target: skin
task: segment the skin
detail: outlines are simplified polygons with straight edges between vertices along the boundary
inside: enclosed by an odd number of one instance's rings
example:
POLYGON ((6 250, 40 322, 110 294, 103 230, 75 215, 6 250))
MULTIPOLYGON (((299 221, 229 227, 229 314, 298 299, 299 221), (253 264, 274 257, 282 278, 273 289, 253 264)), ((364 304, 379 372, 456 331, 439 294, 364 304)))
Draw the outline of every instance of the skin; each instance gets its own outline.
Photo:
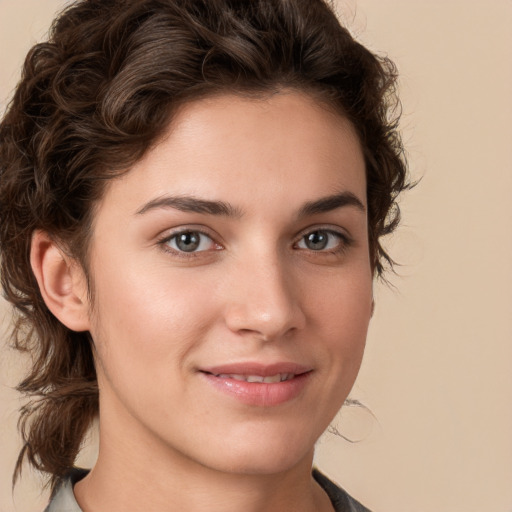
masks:
MULTIPOLYGON (((94 305, 89 302, 80 269, 62 255, 59 278, 47 278, 48 287, 56 281, 67 307, 52 309, 65 324, 90 330, 94 341, 100 396, 100 448, 98 462, 89 475, 75 486, 76 499, 85 512, 146 510, 301 511, 333 510, 327 497, 310 476, 314 444, 336 414, 351 389, 359 369, 372 310, 372 277, 367 234, 365 166, 359 142, 349 122, 300 92, 285 91, 267 98, 250 99, 227 95, 204 99, 184 106, 176 115, 166 136, 122 177, 111 182, 96 212, 90 254, 90 273, 94 286, 94 305), (251 361, 261 363, 292 362, 308 368, 307 383, 290 399, 276 405, 248 404, 212 385, 202 370, 214 366, 251 361), (203 213, 176 208, 161 199, 170 196, 228 203, 228 212, 203 213), (175 234, 201 231, 199 250, 181 253, 175 234), (307 210, 304 206, 337 195, 337 205, 307 210), (326 248, 308 245, 306 235, 318 236, 319 230, 328 240, 326 248), (352 198, 347 205, 340 205, 339 194, 352 198)), ((36 275, 51 274, 58 251, 49 241, 35 253, 36 275)))

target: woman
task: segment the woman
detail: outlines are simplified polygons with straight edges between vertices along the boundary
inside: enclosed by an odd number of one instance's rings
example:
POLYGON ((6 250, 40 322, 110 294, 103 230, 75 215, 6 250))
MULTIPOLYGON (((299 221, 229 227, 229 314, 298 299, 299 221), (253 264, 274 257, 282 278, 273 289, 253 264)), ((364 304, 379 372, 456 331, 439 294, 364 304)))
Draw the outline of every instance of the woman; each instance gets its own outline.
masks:
POLYGON ((34 47, 27 57, 24 74, 0 128, 0 175, 1 273, 4 292, 20 313, 14 331, 15 346, 35 355, 31 371, 18 389, 34 399, 21 411, 24 443, 14 477, 18 477, 24 459, 48 475, 54 492, 47 511, 212 510, 294 511, 367 510, 312 467, 314 445, 345 400, 358 373, 373 305, 372 282, 392 262, 379 241, 398 224, 397 196, 405 187, 405 164, 395 120, 389 118, 395 75, 391 62, 377 58, 350 37, 323 0, 91 0, 75 2, 56 20, 49 41, 34 47), (95 418, 99 419, 100 444, 98 461, 90 472, 73 468, 83 437, 95 418))

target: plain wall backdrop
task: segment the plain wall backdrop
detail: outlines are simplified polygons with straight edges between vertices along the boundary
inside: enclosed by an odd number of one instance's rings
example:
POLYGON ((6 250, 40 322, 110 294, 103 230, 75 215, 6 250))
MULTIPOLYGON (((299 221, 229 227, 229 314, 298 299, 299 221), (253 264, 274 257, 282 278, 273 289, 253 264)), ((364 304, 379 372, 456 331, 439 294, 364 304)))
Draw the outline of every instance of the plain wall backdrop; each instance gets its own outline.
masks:
MULTIPOLYGON (((422 182, 402 200, 403 225, 388 243, 394 257, 401 262, 400 277, 391 278, 396 291, 377 283, 375 290, 376 305, 363 366, 351 396, 362 401, 373 413, 350 407, 333 422, 339 432, 357 442, 351 443, 329 433, 318 443, 317 465, 375 512, 512 512, 512 199, 512 0, 434 0, 427 2, 404 0, 339 0, 340 17, 358 39, 378 53, 389 55, 399 67, 403 109, 402 126, 413 178, 422 182)), ((2 334, 0 354, 0 512, 42 511, 48 496, 39 491, 39 479, 28 471, 12 495, 11 475, 20 443, 15 429, 20 398, 12 389, 23 372, 23 358, 8 350, 6 336, 2 334)), ((18 78, 22 60, 31 45, 43 37, 55 12, 65 4, 62 0, 0 0, 0 109, 2 113, 18 78)), ((0 301, 0 327, 4 333, 9 323, 9 307, 0 301)), ((94 443, 81 461, 86 464, 94 458, 94 443)))

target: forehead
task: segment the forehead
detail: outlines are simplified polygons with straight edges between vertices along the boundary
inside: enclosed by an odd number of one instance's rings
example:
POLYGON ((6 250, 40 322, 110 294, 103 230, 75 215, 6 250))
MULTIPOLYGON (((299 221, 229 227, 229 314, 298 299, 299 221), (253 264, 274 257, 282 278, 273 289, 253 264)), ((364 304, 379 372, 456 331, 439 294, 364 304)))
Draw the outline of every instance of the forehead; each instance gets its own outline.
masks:
POLYGON ((99 209, 109 205, 118 207, 124 205, 132 211, 140 207, 140 203, 168 193, 191 195, 240 204, 242 209, 294 200, 298 203, 307 201, 316 196, 323 196, 347 190, 359 197, 362 203, 366 202, 365 166, 360 144, 354 129, 347 119, 306 94, 293 91, 285 91, 267 97, 251 98, 228 94, 206 98, 183 105, 175 114, 164 136, 122 177, 111 181, 99 209))

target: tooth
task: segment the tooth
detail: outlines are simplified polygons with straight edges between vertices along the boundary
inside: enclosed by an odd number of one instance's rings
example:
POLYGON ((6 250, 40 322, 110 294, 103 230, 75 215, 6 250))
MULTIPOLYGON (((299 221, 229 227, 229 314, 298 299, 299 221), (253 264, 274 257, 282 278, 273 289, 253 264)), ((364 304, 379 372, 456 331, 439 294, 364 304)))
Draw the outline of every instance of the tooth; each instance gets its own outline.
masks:
POLYGON ((257 375, 230 374, 219 374, 215 376, 223 379, 231 379, 239 381, 245 381, 251 383, 274 383, 283 382, 291 379, 295 377, 295 374, 291 373, 285 373, 281 374, 277 374, 265 377, 257 375))
POLYGON ((255 375, 248 375, 245 380, 250 383, 260 383, 264 382, 264 377, 255 375))
POLYGON ((263 381, 265 383, 277 383, 281 381, 281 375, 279 374, 275 374, 277 375, 269 376, 265 377, 263 381))

